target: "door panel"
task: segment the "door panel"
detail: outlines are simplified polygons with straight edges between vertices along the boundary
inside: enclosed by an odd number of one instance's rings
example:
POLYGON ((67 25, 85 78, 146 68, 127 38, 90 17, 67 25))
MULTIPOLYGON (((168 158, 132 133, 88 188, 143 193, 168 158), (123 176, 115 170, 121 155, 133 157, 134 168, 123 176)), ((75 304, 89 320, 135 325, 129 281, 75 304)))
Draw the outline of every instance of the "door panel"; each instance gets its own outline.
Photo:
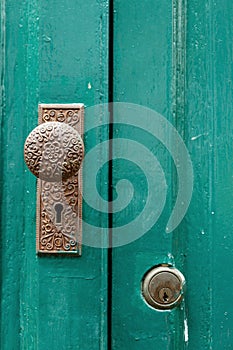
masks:
MULTIPOLYGON (((177 309, 170 312, 158 312, 146 305, 141 296, 141 281, 145 273, 154 266, 163 263, 175 263, 182 272, 184 259, 183 255, 182 242, 176 243, 172 235, 165 232, 167 222, 171 213, 175 191, 172 158, 165 146, 161 145, 153 135, 157 126, 155 121, 151 126, 151 135, 145 130, 122 124, 114 124, 114 136, 136 141, 149 150, 148 159, 142 156, 141 162, 142 168, 140 172, 130 164, 131 155, 128 143, 124 149, 120 142, 113 150, 114 158, 124 153, 128 163, 119 163, 113 166, 113 186, 121 179, 128 179, 132 183, 137 201, 133 207, 125 209, 125 214, 131 221, 143 210, 141 203, 146 202, 148 193, 146 187, 149 187, 141 173, 154 171, 151 165, 151 155, 160 162, 166 177, 167 186, 166 204, 162 214, 149 231, 133 242, 127 245, 113 249, 112 274, 112 349, 122 349, 126 343, 128 349, 181 349, 184 338, 184 309, 177 309), (133 179, 129 177, 130 172, 134 174, 133 179)), ((175 125, 178 118, 176 100, 178 96, 178 88, 183 88, 181 78, 182 72, 176 72, 177 58, 177 48, 173 46, 173 40, 177 39, 178 33, 175 32, 175 22, 181 14, 180 8, 176 14, 172 1, 146 1, 142 3, 135 1, 124 2, 115 0, 114 5, 115 14, 114 31, 114 101, 125 102, 125 120, 131 107, 127 103, 148 107, 158 112, 175 125)), ((154 200, 147 210, 146 221, 157 207, 160 200, 158 189, 154 188, 154 200)), ((117 227, 122 225, 122 219, 117 213, 113 218, 113 225, 117 227)), ((117 112, 113 115, 114 123, 118 122, 119 116, 117 112)), ((184 108, 182 98, 178 109, 184 108)), ((146 110, 140 118, 147 118, 146 110)), ((135 123, 139 122, 135 112, 135 123)), ((142 110, 138 108, 138 115, 142 110)), ((178 116, 183 119, 183 114, 178 116)))
MULTIPOLYGON (((114 100, 133 103, 149 107, 159 112, 176 127, 186 144, 192 159, 194 174, 194 185, 192 199, 189 210, 179 227, 169 234, 165 233, 166 222, 177 192, 177 184, 176 173, 167 152, 162 153, 157 144, 157 140, 153 140, 141 130, 128 130, 125 126, 115 124, 114 135, 136 140, 149 148, 160 160, 168 180, 168 190, 166 205, 160 218, 152 229, 134 243, 113 249, 112 282, 112 348, 117 349, 123 348, 126 343, 128 349, 154 348, 159 349, 232 349, 232 324, 230 299, 233 293, 231 265, 232 261, 231 215, 232 201, 232 159, 231 155, 232 143, 232 26, 231 19, 233 11, 232 1, 203 3, 199 1, 184 2, 180 1, 145 1, 144 3, 115 1, 114 46, 114 100), (172 263, 183 272, 187 281, 187 291, 184 304, 178 309, 163 313, 151 309, 143 301, 140 290, 140 282, 145 272, 151 267, 161 263, 172 263)), ((134 216, 141 211, 140 204, 145 196, 145 184, 140 176, 136 175, 133 182, 134 190, 138 197, 138 206, 134 207, 134 216)), ((121 179, 129 177, 125 163, 119 163, 113 169, 113 186, 121 179)), ((114 157, 125 152, 127 158, 128 147, 119 144, 113 151, 114 157)), ((115 226, 121 225, 121 217, 117 215, 112 218, 115 226)), ((131 210, 126 211, 128 216, 132 215, 131 210)), ((119 116, 115 113, 116 124, 119 116)), ((127 119, 127 107, 125 114, 127 119)))
MULTIPOLYGON (((84 103, 87 107, 107 101, 108 95, 107 77, 108 71, 108 25, 107 2, 77 1, 49 1, 43 3, 32 0, 21 2, 10 0, 2 4, 2 28, 3 44, 6 51, 5 64, 2 68, 4 89, 4 99, 2 129, 4 160, 2 172, 3 188, 1 251, 2 275, 1 304, 2 308, 1 321, 1 349, 104 349, 107 341, 106 320, 106 268, 106 251, 84 246, 81 258, 45 256, 38 257, 35 250, 36 180, 25 168, 23 158, 23 146, 26 135, 37 125, 38 111, 38 103, 68 103, 79 102, 84 103)), ((102 138, 108 137, 108 130, 103 128, 93 132, 91 137, 85 139, 86 152, 102 138)), ((93 220, 97 227, 101 225, 101 216, 96 215, 93 220)), ((84 179, 86 172, 91 172, 91 164, 85 164, 83 174, 84 179)), ((99 180, 98 187, 103 196, 106 190, 99 180)), ((87 114, 85 124, 88 128, 92 121, 87 114)), ((84 181, 84 191, 88 191, 88 184, 84 181)), ((84 209, 84 217, 91 214, 84 209)))
POLYGON ((188 213, 186 234, 187 242, 187 254, 185 270, 188 281, 188 294, 187 301, 189 326, 190 332, 189 343, 190 349, 231 349, 233 344, 232 323, 232 308, 230 300, 233 293, 231 268, 233 240, 231 235, 233 198, 232 193, 232 129, 233 125, 232 100, 232 78, 233 74, 232 67, 233 51, 232 36, 233 32, 232 23, 233 5, 231 1, 203 3, 199 1, 194 1, 187 6, 187 69, 186 106, 188 145, 190 151, 195 172, 195 184, 193 192, 193 199, 188 213))

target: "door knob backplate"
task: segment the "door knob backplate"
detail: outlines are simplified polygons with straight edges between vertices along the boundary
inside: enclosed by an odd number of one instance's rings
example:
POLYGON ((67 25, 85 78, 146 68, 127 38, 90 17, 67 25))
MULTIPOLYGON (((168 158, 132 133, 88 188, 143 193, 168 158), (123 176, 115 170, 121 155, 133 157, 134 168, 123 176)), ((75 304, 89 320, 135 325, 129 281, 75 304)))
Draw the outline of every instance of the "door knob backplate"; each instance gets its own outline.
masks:
POLYGON ((84 112, 84 104, 39 104, 39 125, 31 132, 26 140, 24 150, 25 161, 28 167, 33 174, 38 177, 37 198, 37 253, 71 253, 77 256, 81 255, 82 221, 82 170, 81 165, 84 155, 84 148, 81 136, 83 132, 84 112))

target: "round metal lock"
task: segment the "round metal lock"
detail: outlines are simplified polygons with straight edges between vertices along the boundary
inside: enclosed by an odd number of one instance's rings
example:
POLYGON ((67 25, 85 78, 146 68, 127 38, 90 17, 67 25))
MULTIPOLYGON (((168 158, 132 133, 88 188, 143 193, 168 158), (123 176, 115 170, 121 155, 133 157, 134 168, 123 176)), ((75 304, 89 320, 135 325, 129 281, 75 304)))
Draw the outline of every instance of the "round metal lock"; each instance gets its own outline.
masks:
POLYGON ((65 180, 74 175, 76 175, 81 166, 84 155, 84 147, 82 139, 78 132, 74 128, 67 124, 59 122, 46 122, 36 127, 29 135, 26 140, 24 148, 24 155, 25 161, 29 169, 34 175, 42 180, 53 182, 65 180))
POLYGON ((146 273, 143 279, 142 284, 142 294, 146 302, 152 307, 159 310, 168 310, 173 308, 180 304, 183 298, 185 283, 185 279, 183 275, 180 271, 175 268, 171 266, 159 266, 152 269, 146 273))

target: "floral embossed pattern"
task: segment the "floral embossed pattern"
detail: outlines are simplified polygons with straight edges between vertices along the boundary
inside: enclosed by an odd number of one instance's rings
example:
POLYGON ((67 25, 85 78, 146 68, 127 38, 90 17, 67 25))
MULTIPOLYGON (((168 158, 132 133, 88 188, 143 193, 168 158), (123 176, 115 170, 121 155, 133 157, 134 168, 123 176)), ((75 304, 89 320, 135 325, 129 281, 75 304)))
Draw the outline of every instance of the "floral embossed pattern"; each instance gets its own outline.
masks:
POLYGON ((69 179, 65 182, 61 183, 58 182, 54 183, 42 181, 40 186, 41 198, 41 204, 39 242, 40 252, 75 252, 78 248, 78 234, 80 233, 81 223, 81 219, 79 216, 79 205, 81 202, 81 198, 78 186, 77 177, 73 176, 73 180, 69 179), (61 215, 60 220, 57 220, 57 216, 56 205, 59 204, 61 208, 61 215))
POLYGON ((43 180, 55 182, 67 179, 76 173, 80 168, 84 152, 83 142, 78 132, 72 127, 64 123, 58 122, 48 122, 40 125, 31 132, 26 140, 24 152, 25 156, 25 162, 33 174, 43 180))
POLYGON ((37 206, 37 253, 75 253, 77 257, 81 255, 82 227, 82 172, 81 165, 84 155, 84 148, 82 140, 80 136, 83 130, 84 107, 80 104, 72 105, 42 105, 39 106, 39 126, 31 132, 25 144, 25 160, 30 170, 38 177, 37 206))

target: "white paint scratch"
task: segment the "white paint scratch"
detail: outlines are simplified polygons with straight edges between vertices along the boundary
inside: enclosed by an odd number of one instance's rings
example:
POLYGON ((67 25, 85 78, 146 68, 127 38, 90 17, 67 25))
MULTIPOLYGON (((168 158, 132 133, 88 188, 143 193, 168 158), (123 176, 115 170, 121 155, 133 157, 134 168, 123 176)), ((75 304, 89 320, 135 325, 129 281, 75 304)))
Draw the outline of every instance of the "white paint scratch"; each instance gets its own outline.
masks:
POLYGON ((186 317, 184 320, 184 338, 185 342, 188 342, 189 338, 188 327, 188 321, 186 317))
POLYGON ((190 139, 193 141, 199 138, 205 134, 200 134, 196 136, 194 136, 190 139))
POLYGON ((91 89, 92 87, 91 83, 89 81, 88 85, 88 89, 91 89))
POLYGON ((170 253, 168 253, 168 258, 172 260, 174 260, 174 256, 170 253))

